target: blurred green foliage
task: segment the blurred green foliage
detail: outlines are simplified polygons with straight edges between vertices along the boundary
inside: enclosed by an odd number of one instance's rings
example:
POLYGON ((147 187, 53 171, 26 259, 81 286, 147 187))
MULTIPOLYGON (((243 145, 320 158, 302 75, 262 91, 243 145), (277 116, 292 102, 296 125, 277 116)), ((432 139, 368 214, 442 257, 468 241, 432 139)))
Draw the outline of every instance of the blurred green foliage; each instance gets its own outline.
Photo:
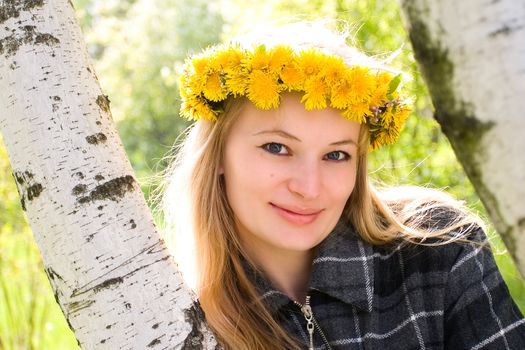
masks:
MULTIPOLYGON (((383 148, 371 154, 370 167, 373 178, 388 185, 409 184, 441 188, 466 201, 471 208, 486 217, 483 207, 432 115, 430 99, 413 58, 409 43, 401 22, 398 4, 393 0, 271 0, 263 1, 247 0, 193 1, 171 0, 74 0, 76 10, 103 89, 112 101, 112 112, 127 152, 147 195, 150 188, 147 179, 167 165, 161 160, 171 149, 172 144, 188 123, 177 117, 179 106, 177 87, 177 74, 184 58, 191 52, 267 22, 279 23, 304 19, 310 20, 320 18, 346 21, 351 27, 350 41, 367 53, 406 73, 413 78, 405 86, 415 101, 415 108, 397 145, 383 148)), ((76 342, 57 306, 21 208, 4 149, 0 143, 0 302, 0 349, 76 349, 76 342)), ((525 287, 508 255, 503 253, 496 255, 497 262, 518 305, 525 312, 525 287)), ((497 251, 503 252, 505 248, 491 228, 489 232, 497 251)))

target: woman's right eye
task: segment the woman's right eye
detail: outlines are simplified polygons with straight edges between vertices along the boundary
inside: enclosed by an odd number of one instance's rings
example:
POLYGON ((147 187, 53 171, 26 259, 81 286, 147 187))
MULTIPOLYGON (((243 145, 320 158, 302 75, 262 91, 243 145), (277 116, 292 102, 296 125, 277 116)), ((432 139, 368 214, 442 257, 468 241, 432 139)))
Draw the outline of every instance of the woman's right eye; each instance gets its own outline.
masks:
POLYGON ((261 148, 270 153, 280 155, 288 155, 289 153, 285 145, 278 143, 270 142, 272 143, 267 143, 262 145, 261 148))

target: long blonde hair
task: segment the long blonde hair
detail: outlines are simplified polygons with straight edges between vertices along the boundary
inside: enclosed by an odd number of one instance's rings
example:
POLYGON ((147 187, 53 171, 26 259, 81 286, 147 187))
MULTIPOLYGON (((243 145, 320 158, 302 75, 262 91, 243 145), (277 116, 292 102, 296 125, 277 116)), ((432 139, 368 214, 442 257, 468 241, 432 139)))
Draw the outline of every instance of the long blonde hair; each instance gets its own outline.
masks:
MULTIPOLYGON (((220 173, 225 142, 245 100, 241 99, 230 99, 225 106, 225 110, 216 122, 201 120, 194 124, 179 149, 175 160, 167 171, 163 197, 163 207, 168 230, 172 236, 175 255, 185 277, 195 289, 208 323, 222 344, 228 349, 241 349, 298 348, 294 340, 289 337, 261 300, 251 278, 246 274, 245 263, 257 270, 243 250, 237 235, 233 212, 228 203, 223 178, 220 173), (196 270, 188 268, 195 266, 196 270)), ((479 223, 476 219, 465 211, 460 203, 439 191, 417 188, 405 188, 398 190, 378 191, 371 185, 367 171, 367 159, 369 147, 368 129, 366 125, 362 125, 359 138, 356 184, 344 210, 342 219, 351 223, 364 240, 373 245, 379 245, 398 240, 405 242, 439 244, 462 238, 461 233, 449 235, 452 231, 479 223), (445 214, 447 225, 442 223, 445 214)), ((318 28, 308 34, 300 25, 295 37, 307 42, 299 44, 327 49, 327 43, 333 46, 332 51, 344 57, 355 54, 338 35, 326 30, 320 34, 318 28), (312 36, 320 38, 317 43, 312 36)), ((287 31, 287 35, 295 35, 293 31, 287 31)))

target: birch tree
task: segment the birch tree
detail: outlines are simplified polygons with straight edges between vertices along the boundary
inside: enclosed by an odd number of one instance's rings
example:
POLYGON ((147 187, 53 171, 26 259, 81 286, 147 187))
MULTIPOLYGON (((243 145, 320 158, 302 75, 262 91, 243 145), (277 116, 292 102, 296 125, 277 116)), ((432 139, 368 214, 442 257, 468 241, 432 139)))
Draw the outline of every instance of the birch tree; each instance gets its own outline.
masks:
POLYGON ((72 4, 65 0, 0 0, 0 129, 4 137, 22 203, 43 258, 45 268, 57 300, 82 349, 193 349, 214 347, 216 343, 194 303, 194 297, 185 286, 154 224, 112 121, 108 98, 101 90, 88 57, 72 4))
POLYGON ((525 95, 525 7, 522 1, 508 0, 482 1, 470 0, 400 0, 415 55, 430 91, 435 109, 435 117, 448 139, 480 197, 509 252, 516 262, 520 273, 525 277, 525 186, 525 122, 523 102, 525 95))

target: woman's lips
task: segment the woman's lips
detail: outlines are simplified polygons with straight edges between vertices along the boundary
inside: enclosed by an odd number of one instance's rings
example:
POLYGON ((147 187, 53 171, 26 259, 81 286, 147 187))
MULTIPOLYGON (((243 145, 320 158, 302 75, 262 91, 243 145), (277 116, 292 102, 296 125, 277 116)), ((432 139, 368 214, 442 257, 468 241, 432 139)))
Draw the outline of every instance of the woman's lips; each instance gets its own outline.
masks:
POLYGON ((311 209, 305 209, 282 207, 271 202, 270 204, 282 218, 294 224, 300 225, 304 225, 309 224, 316 220, 319 215, 323 210, 311 209))

